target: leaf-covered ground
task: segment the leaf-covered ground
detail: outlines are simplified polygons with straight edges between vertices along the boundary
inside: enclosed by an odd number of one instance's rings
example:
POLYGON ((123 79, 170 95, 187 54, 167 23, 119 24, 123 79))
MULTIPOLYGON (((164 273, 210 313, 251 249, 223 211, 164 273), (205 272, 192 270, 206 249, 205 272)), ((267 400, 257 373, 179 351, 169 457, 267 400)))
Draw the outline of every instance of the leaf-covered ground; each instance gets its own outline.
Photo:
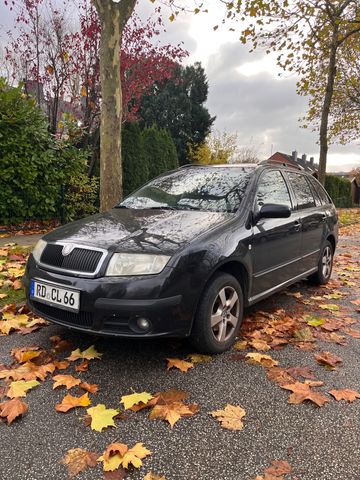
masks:
POLYGON ((248 310, 241 335, 233 349, 225 354, 211 357, 195 354, 184 341, 170 340, 146 342, 103 339, 75 333, 53 325, 48 326, 21 306, 22 292, 19 283, 28 250, 14 246, 0 247, 0 300, 0 431, 1 437, 0 478, 15 480, 60 480, 75 476, 80 479, 213 480, 354 480, 359 478, 360 452, 359 432, 360 426, 360 224, 350 224, 342 228, 332 280, 326 287, 316 288, 304 281, 248 310))

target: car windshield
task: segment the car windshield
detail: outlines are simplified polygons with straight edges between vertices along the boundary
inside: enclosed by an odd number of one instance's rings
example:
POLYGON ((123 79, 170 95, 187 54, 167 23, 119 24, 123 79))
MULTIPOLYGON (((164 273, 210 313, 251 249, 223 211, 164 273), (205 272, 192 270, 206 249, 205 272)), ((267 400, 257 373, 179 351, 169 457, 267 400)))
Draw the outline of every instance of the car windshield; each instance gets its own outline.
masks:
POLYGON ((252 167, 242 167, 191 167, 181 169, 154 179, 127 198, 117 206, 119 208, 152 209, 197 210, 201 211, 234 212, 239 208, 247 185, 254 170, 252 167))

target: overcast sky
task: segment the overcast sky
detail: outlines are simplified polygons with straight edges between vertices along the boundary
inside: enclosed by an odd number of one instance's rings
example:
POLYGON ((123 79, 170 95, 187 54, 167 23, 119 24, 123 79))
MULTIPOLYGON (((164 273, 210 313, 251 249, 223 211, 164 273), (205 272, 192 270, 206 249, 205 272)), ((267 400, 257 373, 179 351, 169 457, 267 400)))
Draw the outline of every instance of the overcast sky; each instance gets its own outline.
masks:
MULTIPOLYGON (((215 128, 221 131, 225 130, 231 133, 237 132, 240 146, 252 146, 257 149, 262 157, 266 158, 276 151, 287 153, 296 150, 300 156, 305 153, 318 159, 317 133, 302 129, 298 120, 306 112, 307 99, 296 95, 296 78, 283 74, 279 76, 280 71, 276 67, 274 57, 260 52, 248 54, 248 47, 241 44, 238 33, 229 32, 227 27, 221 27, 215 32, 212 27, 219 23, 223 15, 219 6, 218 11, 214 8, 210 14, 182 15, 173 22, 166 22, 166 32, 160 34, 161 43, 183 43, 184 48, 189 51, 188 64, 200 60, 206 71, 209 82, 209 96, 207 105, 211 115, 216 115, 215 128)), ((347 170, 360 165, 360 141, 345 146, 331 145, 328 156, 328 170, 347 170)), ((140 15, 145 18, 152 12, 153 4, 148 0, 141 0, 137 10, 140 15)), ((0 27, 2 31, 11 24, 9 14, 0 2, 0 27)), ((167 18, 170 13, 164 7, 163 14, 167 18)))

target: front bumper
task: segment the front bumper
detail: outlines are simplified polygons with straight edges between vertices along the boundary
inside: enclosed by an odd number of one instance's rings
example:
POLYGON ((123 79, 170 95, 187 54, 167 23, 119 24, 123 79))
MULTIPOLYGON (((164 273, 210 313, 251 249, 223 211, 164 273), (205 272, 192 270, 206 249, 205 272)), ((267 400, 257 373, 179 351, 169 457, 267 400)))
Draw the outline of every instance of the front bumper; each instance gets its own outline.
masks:
POLYGON ((174 273, 172 269, 165 269, 161 274, 147 277, 102 277, 89 279, 62 275, 40 269, 30 256, 23 281, 29 308, 38 315, 54 323, 80 331, 101 335, 133 338, 148 337, 185 337, 190 334, 196 303, 192 295, 187 294, 187 290, 181 290, 181 281, 174 290, 174 273), (80 309, 78 313, 61 309, 53 305, 41 303, 29 297, 29 285, 32 278, 55 283, 65 287, 71 287, 80 291, 80 309), (140 318, 146 318, 150 323, 150 328, 146 330, 141 330, 136 321, 140 318))

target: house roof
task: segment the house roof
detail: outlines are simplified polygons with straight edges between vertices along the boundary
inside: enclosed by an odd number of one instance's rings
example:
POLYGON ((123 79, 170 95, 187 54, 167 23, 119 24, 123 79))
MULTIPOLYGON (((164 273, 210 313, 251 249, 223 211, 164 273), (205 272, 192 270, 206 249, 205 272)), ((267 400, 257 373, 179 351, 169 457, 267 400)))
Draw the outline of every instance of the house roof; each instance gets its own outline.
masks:
POLYGON ((317 171, 318 167, 318 165, 316 164, 312 164, 302 158, 297 157, 297 161, 294 160, 293 156, 282 152, 277 152, 271 156, 270 159, 279 161, 283 160, 285 162, 298 167, 302 167, 305 171, 312 174, 317 171))

